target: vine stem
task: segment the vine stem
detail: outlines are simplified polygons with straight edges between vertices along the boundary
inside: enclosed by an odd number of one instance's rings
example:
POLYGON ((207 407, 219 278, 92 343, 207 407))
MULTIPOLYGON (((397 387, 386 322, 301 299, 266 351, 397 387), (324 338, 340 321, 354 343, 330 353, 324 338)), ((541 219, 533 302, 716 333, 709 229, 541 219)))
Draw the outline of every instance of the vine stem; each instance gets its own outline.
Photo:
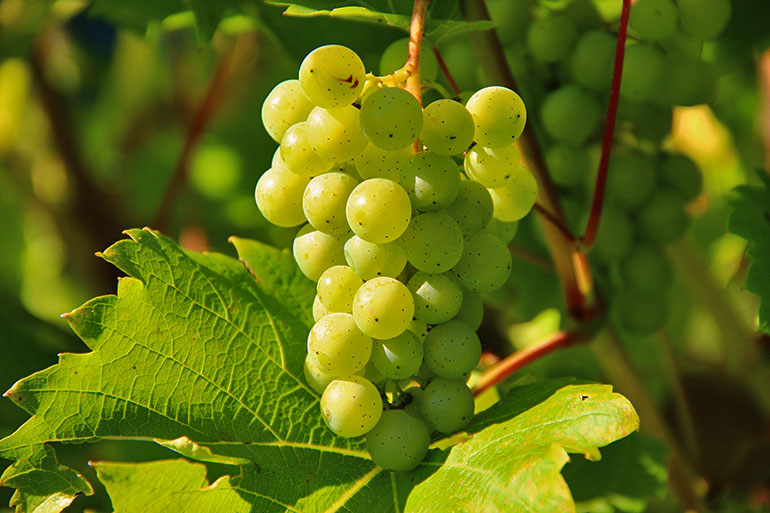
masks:
POLYGON ((408 76, 406 82, 406 90, 416 97, 422 107, 422 101, 420 75, 420 58, 425 22, 427 7, 430 0, 415 0, 411 19, 407 61, 405 67, 408 72, 408 76))
POLYGON ((628 25, 631 0, 623 0, 622 10, 619 25, 609 101, 604 128, 602 150, 590 213, 584 234, 581 239, 584 247, 589 248, 594 244, 602 214, 609 161, 613 143, 615 126, 618 107, 628 25))

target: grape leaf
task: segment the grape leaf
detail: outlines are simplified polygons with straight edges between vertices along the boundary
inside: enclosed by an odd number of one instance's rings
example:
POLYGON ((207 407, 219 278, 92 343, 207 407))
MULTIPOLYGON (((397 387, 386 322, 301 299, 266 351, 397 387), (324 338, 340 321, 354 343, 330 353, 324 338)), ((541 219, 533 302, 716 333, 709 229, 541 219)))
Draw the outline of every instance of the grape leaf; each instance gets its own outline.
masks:
MULTIPOLYGON (((560 471, 569 458, 567 452, 583 453, 595 460, 600 458, 599 448, 627 435, 638 428, 639 419, 631 404, 622 396, 613 392, 610 385, 580 385, 564 386, 536 406, 523 411, 508 421, 496 422, 510 416, 511 410, 518 411, 523 403, 519 401, 503 401, 478 416, 471 429, 488 426, 453 448, 441 468, 414 489, 407 502, 406 513, 444 511, 463 512, 490 511, 556 513, 575 511, 575 504, 560 471)), ((510 395, 515 395, 519 392, 515 388, 510 395)))
POLYGON ((751 264, 747 273, 745 284, 747 290, 760 297, 759 314, 759 328, 770 334, 770 179, 765 172, 756 173, 762 182, 760 186, 743 185, 735 189, 737 196, 731 201, 733 209, 729 221, 729 227, 730 231, 746 239, 749 243, 747 254, 751 264))

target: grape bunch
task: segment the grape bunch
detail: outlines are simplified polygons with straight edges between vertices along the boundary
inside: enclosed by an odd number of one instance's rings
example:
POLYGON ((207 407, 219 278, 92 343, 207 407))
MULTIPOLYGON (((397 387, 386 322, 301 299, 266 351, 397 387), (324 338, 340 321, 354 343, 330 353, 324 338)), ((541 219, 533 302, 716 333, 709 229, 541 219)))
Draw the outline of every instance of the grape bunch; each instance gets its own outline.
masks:
MULTIPOLYGON (((438 99, 423 109, 414 95, 390 83, 397 73, 383 77, 367 74, 360 58, 346 46, 330 45, 312 50, 300 65, 299 79, 281 82, 267 95, 261 115, 267 132, 280 145, 269 168, 258 181, 255 194, 258 207, 268 221, 282 227, 300 226, 292 247, 300 272, 318 284, 312 313, 315 323, 308 336, 305 376, 310 386, 321 395, 321 412, 328 427, 340 437, 366 436, 366 444, 374 462, 389 470, 407 470, 419 464, 426 455, 432 432, 451 433, 466 427, 474 412, 474 400, 466 380, 481 358, 481 344, 476 332, 483 318, 482 294, 501 288, 512 270, 508 244, 518 221, 532 209, 538 192, 534 176, 522 166, 515 143, 526 123, 526 107, 516 92, 503 87, 488 87, 475 92, 465 105, 451 99, 438 99)), ((388 52, 405 57, 406 45, 388 52)))
MULTIPOLYGON (((610 162, 605 203, 595 247, 590 255, 603 293, 610 298, 613 321, 629 333, 648 334, 664 326, 673 271, 664 247, 682 238, 690 223, 684 206, 700 195, 702 180, 698 166, 685 155, 668 150, 665 140, 672 128, 672 108, 708 103, 715 95, 719 70, 703 56, 704 40, 715 37, 725 28, 731 13, 730 0, 638 0, 631 5, 628 42, 625 51, 616 133, 610 162)), ((593 193, 601 141, 601 132, 612 78, 619 12, 599 12, 593 0, 554 2, 528 0, 495 0, 489 4, 515 75, 527 77, 531 86, 523 92, 529 106, 541 112, 534 127, 543 146, 546 164, 573 230, 579 232, 585 225, 593 193)))

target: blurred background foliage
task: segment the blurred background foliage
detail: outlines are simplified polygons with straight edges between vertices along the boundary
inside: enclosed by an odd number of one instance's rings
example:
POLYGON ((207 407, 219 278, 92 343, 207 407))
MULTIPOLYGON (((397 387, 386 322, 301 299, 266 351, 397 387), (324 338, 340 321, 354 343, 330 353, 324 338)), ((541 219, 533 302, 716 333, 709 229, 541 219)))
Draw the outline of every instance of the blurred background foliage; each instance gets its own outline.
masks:
MULTIPOLYGON (((0 346, 0 388, 7 390, 17 379, 55 363, 57 353, 86 351, 59 316, 95 296, 115 292, 117 271, 93 255, 121 237, 121 229, 150 226, 178 239, 187 249, 233 253, 226 240, 230 234, 288 247, 296 230, 271 227, 256 209, 252 191, 261 173, 268 169, 276 145, 261 127, 260 107, 273 85, 296 75, 301 57, 320 44, 339 43, 357 50, 369 70, 377 71, 382 50, 405 33, 395 28, 330 18, 294 18, 282 16, 282 8, 251 1, 207 18, 205 7, 189 12, 183 2, 98 0, 0 0, 0 346)), ((760 78, 770 40, 770 4, 763 0, 737 0, 728 30, 704 50, 721 72, 714 104, 677 109, 665 144, 697 160, 704 174, 704 192, 687 207, 694 220, 690 235, 669 251, 679 270, 665 334, 641 338, 621 333, 616 336, 634 362, 652 399, 672 425, 709 488, 707 496, 714 511, 759 511, 770 504, 770 342, 757 332, 757 298, 741 290, 747 266, 744 240, 726 231, 732 187, 754 181, 769 157, 761 135, 768 137, 768 77, 760 78), (689 411, 695 433, 682 420, 682 409, 689 411)), ((568 325, 559 284, 534 215, 526 218, 513 241, 514 271, 507 287, 487 299, 488 311, 481 331, 487 365, 568 325)), ((676 511, 664 486, 666 449, 647 435, 637 434, 609 448, 600 467, 575 461, 564 472, 583 511, 676 511), (613 482, 596 490, 603 476, 613 482), (621 473, 630 467, 643 475, 621 473)), ((524 380, 566 376, 613 382, 623 393, 602 341, 565 349, 526 368, 524 380)), ((133 461, 171 456, 150 443, 106 443, 57 449, 63 461, 94 477, 82 463, 87 459, 133 461)), ((474 90, 487 83, 466 34, 439 41, 448 65, 463 90, 474 90)), ((0 436, 6 436, 26 419, 23 412, 4 400, 0 402, 0 436)), ((519 75, 525 102, 535 101, 550 86, 535 75, 519 75)), ((490 9, 506 38, 505 30, 524 30, 505 16, 506 0, 490 0, 490 9)), ((104 493, 78 501, 70 510, 111 510, 104 493)), ((596 0, 597 7, 608 16, 617 15, 620 0, 596 0)), ((10 489, 0 488, 0 513, 10 499, 10 489)), ((410 1, 397 7, 409 13, 410 1)))

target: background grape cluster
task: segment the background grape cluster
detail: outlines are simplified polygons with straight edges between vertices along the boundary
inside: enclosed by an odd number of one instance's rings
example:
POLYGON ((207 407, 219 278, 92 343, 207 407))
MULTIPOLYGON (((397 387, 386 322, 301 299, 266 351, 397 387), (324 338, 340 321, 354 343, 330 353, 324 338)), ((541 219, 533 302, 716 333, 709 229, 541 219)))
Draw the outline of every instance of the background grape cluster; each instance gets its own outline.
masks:
MULTIPOLYGON (((438 99, 423 109, 411 92, 392 86, 406 57, 406 43, 401 39, 384 51, 381 72, 395 74, 383 77, 367 74, 359 57, 349 48, 333 44, 315 49, 302 62, 298 79, 279 83, 268 96, 262 108, 263 123, 270 136, 280 144, 270 168, 258 181, 255 193, 258 207, 270 222, 283 227, 301 226, 293 243, 293 254, 302 273, 318 283, 305 367, 306 380, 321 396, 321 410, 329 428, 342 437, 367 436, 367 446, 375 462, 391 470, 406 470, 417 465, 426 455, 431 432, 452 433, 466 426, 474 413, 474 399, 466 380, 479 361, 482 347, 476 332, 483 318, 482 294, 501 288, 511 272, 511 256, 506 245, 516 232, 516 222, 532 209, 538 192, 535 178, 521 164, 518 149, 513 145, 524 129, 527 111, 518 93, 503 87, 487 87, 470 96, 465 106, 452 99, 438 99)), ((424 59, 426 78, 437 72, 435 61, 424 59)))

